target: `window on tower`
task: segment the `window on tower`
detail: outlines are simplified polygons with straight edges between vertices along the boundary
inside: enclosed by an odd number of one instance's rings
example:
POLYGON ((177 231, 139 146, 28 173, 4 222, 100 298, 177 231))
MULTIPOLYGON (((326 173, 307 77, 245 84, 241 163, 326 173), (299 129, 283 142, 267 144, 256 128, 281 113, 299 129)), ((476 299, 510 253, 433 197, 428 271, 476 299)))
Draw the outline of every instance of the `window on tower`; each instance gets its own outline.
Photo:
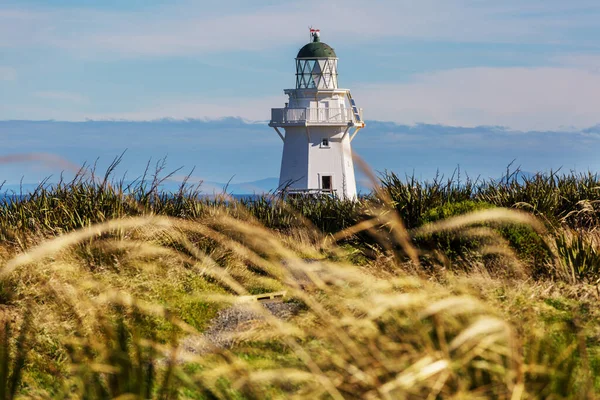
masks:
POLYGON ((332 189, 332 176, 328 175, 323 175, 325 176, 321 176, 321 189, 325 191, 331 191, 332 189))
POLYGON ((323 138, 321 142, 321 147, 324 148, 328 148, 330 147, 329 143, 329 139, 327 138, 323 138))

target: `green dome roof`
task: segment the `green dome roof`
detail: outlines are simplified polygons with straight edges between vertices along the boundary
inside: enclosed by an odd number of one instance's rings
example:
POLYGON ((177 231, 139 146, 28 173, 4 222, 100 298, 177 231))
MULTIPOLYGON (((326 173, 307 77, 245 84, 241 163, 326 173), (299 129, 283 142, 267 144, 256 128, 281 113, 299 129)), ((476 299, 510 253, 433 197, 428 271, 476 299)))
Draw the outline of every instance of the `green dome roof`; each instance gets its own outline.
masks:
POLYGON ((324 43, 319 41, 315 41, 307 44, 301 48, 296 58, 337 58, 334 49, 328 45, 324 43))

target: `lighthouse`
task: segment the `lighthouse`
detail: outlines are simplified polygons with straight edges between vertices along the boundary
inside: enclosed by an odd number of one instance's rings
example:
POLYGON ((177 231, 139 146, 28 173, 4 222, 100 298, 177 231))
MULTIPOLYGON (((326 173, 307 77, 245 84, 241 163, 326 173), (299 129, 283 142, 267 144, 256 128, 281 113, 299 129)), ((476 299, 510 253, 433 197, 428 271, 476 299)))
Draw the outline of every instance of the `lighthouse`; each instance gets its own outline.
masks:
POLYGON ((321 41, 319 30, 310 29, 310 42, 301 48, 296 57, 296 88, 283 90, 289 99, 284 108, 273 108, 269 125, 273 127, 284 143, 279 182, 279 188, 290 194, 326 194, 345 199, 355 199, 357 192, 352 156, 351 142, 365 125, 363 121, 362 110, 357 108, 349 89, 338 88, 338 59, 333 48, 321 41))

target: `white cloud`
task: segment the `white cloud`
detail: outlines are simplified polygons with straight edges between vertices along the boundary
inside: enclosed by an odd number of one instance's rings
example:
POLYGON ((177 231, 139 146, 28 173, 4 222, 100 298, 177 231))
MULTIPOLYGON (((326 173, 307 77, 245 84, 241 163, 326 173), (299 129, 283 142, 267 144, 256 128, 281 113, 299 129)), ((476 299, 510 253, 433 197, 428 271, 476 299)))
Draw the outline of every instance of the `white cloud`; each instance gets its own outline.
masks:
MULTIPOLYGON (((483 125, 504 126, 519 130, 548 130, 585 128, 600 123, 600 114, 598 110, 598 94, 600 90, 600 73, 585 68, 565 67, 534 68, 466 68, 415 75, 407 83, 367 84, 351 88, 358 105, 364 108, 366 119, 392 121, 405 124, 426 123, 470 127, 483 125)), ((18 113, 28 119, 85 120, 130 120, 139 121, 166 118, 180 119, 195 118, 206 118, 210 119, 234 116, 256 121, 264 121, 270 119, 270 109, 284 106, 285 96, 270 96, 258 98, 238 97, 216 98, 162 98, 152 105, 137 109, 133 108, 114 113, 88 113, 72 109, 26 109, 18 113)))
POLYGON ((57 34, 56 29, 56 23, 61 21, 45 13, 26 10, 18 10, 4 9, 0 8, 0 47, 18 47, 28 45, 35 45, 47 43, 50 38, 57 34))
POLYGON ((577 68, 592 72, 600 73, 600 54, 593 53, 591 54, 574 54, 562 55, 555 58, 555 61, 560 65, 564 66, 577 68))
POLYGON ((57 155, 48 153, 22 153, 18 154, 0 155, 0 165, 18 163, 39 163, 47 167, 52 167, 59 168, 73 172, 79 171, 80 167, 57 155))
POLYGON ((16 80, 17 76, 17 73, 15 69, 10 67, 4 67, 0 66, 0 81, 11 81, 16 80))
MULTIPOLYGON (((25 114, 30 115, 27 119, 50 119, 67 121, 102 120, 117 120, 144 121, 168 118, 181 120, 186 119, 217 119, 227 117, 239 117, 251 121, 265 121, 270 119, 270 112, 271 108, 283 107, 286 99, 284 95, 259 98, 246 98, 238 97, 209 99, 205 98, 197 98, 163 99, 152 105, 142 108, 126 110, 119 112, 104 113, 98 112, 92 113, 74 110, 46 110, 42 108, 34 109, 30 108, 24 109, 19 109, 19 115, 25 114)), ((10 110, 15 114, 16 110, 10 110)))
POLYGON ((166 118, 181 119, 194 118, 201 119, 206 118, 211 119, 229 117, 238 117, 254 121, 265 121, 271 119, 271 108, 283 107, 283 103, 286 101, 284 96, 275 96, 253 99, 236 97, 219 99, 187 99, 166 101, 161 104, 143 109, 118 113, 86 115, 86 118, 93 119, 108 119, 140 121, 145 121, 166 118))
POLYGON ((408 83, 396 84, 366 85, 353 89, 357 103, 364 108, 366 119, 388 120, 404 123, 430 123, 460 126, 499 125, 522 130, 562 129, 591 126, 600 123, 598 95, 600 91, 600 73, 584 69, 549 67, 545 68, 465 68, 417 75, 408 83))
POLYGON ((84 104, 89 103, 89 99, 85 96, 77 93, 60 91, 40 91, 34 93, 34 96, 42 99, 80 104, 84 104))

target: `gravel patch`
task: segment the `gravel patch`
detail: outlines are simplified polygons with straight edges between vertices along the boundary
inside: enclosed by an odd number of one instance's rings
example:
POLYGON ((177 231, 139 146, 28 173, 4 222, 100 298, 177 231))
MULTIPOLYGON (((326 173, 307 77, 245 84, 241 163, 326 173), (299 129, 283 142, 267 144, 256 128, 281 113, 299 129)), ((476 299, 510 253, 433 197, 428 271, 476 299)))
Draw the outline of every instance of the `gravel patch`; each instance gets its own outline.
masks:
MULTIPOLYGON (((186 352, 194 354, 201 354, 209 350, 205 342, 209 342, 210 344, 219 348, 231 348, 235 343, 235 339, 232 334, 242 332, 251 327, 253 322, 265 319, 258 313, 251 309, 246 305, 240 304, 219 311, 209 327, 201 336, 188 336, 181 343, 182 349, 186 352)), ((276 301, 271 302, 265 302, 261 304, 273 315, 283 320, 289 319, 299 311, 299 305, 295 303, 287 303, 276 301)))

